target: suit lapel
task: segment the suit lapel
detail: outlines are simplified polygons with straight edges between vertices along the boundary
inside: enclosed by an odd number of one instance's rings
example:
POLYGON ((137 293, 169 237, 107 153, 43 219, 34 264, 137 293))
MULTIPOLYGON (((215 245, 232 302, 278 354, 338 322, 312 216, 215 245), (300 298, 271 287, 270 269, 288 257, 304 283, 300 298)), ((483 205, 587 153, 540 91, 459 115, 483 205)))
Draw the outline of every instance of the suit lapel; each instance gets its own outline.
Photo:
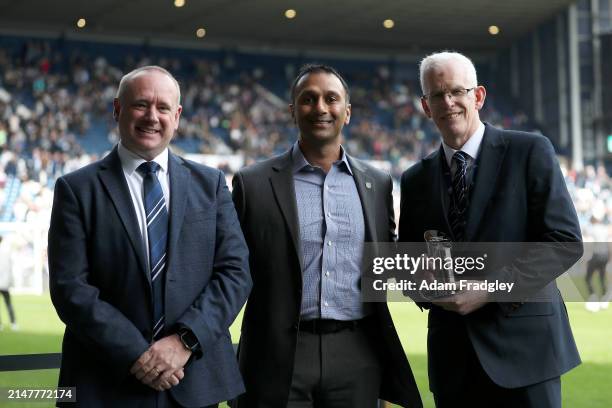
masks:
POLYGON ((117 212, 126 231, 139 263, 146 280, 150 285, 150 274, 147 272, 144 243, 142 239, 135 210, 125 178, 117 151, 116 146, 107 157, 102 160, 99 177, 107 192, 117 212))
POLYGON ((374 242, 378 241, 375 225, 376 203, 375 196, 376 198, 375 184, 371 178, 367 173, 367 169, 362 166, 358 161, 347 155, 347 156, 355 182, 360 199, 364 216, 365 232, 365 242, 374 242))
MULTIPOLYGON (((169 152, 168 168, 169 172, 170 188, 169 234, 168 245, 168 266, 167 271, 170 272, 174 269, 170 267, 177 253, 177 245, 183 223, 191 178, 191 173, 184 165, 180 158, 169 152)), ((166 274, 166 279, 169 277, 166 274)))
POLYGON ((446 231, 443 232, 454 238, 448 217, 450 205, 450 186, 448 182, 450 179, 450 170, 446 162, 446 158, 442 147, 441 145, 436 157, 432 157, 432 166, 437 167, 432 173, 438 176, 431 178, 435 180, 434 193, 435 194, 442 199, 435 201, 441 203, 444 223, 446 231))
POLYGON ((478 159, 474 183, 474 189, 471 195, 467 218, 466 235, 466 241, 472 241, 482 218, 483 214, 496 185, 496 181, 506 152, 507 145, 499 130, 487 125, 485 131, 478 159))
POLYGON ((292 167, 291 149, 280 158, 279 163, 273 166, 273 172, 270 178, 273 192, 291 236, 302 271, 304 270, 302 251, 301 250, 298 215, 292 167))
MULTIPOLYGON (((452 232, 448 219, 448 213, 450 204, 449 187, 447 180, 449 173, 448 167, 444 162, 445 156, 441 145, 440 149, 423 160, 423 165, 425 169, 425 174, 428 179, 425 183, 430 182, 431 186, 428 191, 428 196, 426 191, 416 191, 415 194, 424 194, 424 201, 429 208, 424 209, 427 213, 434 214, 441 214, 435 223, 439 222, 443 228, 443 233, 453 239, 452 232)), ((435 225, 426 225, 425 229, 434 229, 435 225)))

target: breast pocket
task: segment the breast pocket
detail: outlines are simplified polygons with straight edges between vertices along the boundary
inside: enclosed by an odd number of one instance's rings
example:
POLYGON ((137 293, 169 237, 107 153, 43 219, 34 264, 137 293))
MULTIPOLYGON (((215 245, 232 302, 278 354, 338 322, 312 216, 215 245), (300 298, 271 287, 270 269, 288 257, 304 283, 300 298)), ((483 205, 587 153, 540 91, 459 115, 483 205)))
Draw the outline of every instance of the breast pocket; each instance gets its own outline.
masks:
POLYGON ((216 213, 214 209, 210 208, 211 209, 201 209, 185 213, 184 223, 197 222, 210 220, 216 217, 216 213))

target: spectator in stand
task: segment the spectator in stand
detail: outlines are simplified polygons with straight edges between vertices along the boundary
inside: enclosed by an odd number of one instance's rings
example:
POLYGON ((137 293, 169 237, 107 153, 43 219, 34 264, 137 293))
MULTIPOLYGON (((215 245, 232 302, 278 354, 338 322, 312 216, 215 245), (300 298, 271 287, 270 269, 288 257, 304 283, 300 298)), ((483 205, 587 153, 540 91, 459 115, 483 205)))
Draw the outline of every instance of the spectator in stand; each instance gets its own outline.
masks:
MULTIPOLYGON (((12 265, 12 259, 11 261, 12 252, 10 246, 10 242, 1 235, 0 236, 0 293, 2 296, 7 309, 10 321, 10 326, 13 331, 18 330, 14 308, 11 300, 11 296, 9 291, 13 284, 12 265)), ((4 329, 0 319, 0 331, 4 329)))

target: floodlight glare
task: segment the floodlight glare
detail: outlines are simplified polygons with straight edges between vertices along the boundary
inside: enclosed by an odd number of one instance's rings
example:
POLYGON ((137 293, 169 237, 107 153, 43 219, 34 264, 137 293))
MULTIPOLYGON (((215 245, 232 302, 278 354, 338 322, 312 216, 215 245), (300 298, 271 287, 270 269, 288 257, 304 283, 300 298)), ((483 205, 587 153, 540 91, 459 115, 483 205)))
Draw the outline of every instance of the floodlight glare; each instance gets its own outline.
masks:
POLYGON ((395 24, 393 20, 391 19, 387 19, 383 21, 383 25, 386 29, 390 29, 393 28, 395 24))

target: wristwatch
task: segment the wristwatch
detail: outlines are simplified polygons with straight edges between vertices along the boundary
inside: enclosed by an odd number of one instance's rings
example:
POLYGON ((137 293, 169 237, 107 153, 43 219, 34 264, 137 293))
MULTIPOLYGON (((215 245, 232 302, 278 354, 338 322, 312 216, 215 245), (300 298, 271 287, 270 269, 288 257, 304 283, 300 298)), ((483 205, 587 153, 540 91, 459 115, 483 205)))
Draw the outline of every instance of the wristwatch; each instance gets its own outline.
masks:
POLYGON ((179 338, 186 349, 192 352, 196 352, 200 345, 198 340, 194 333, 190 329, 186 328, 183 328, 178 331, 179 338))

